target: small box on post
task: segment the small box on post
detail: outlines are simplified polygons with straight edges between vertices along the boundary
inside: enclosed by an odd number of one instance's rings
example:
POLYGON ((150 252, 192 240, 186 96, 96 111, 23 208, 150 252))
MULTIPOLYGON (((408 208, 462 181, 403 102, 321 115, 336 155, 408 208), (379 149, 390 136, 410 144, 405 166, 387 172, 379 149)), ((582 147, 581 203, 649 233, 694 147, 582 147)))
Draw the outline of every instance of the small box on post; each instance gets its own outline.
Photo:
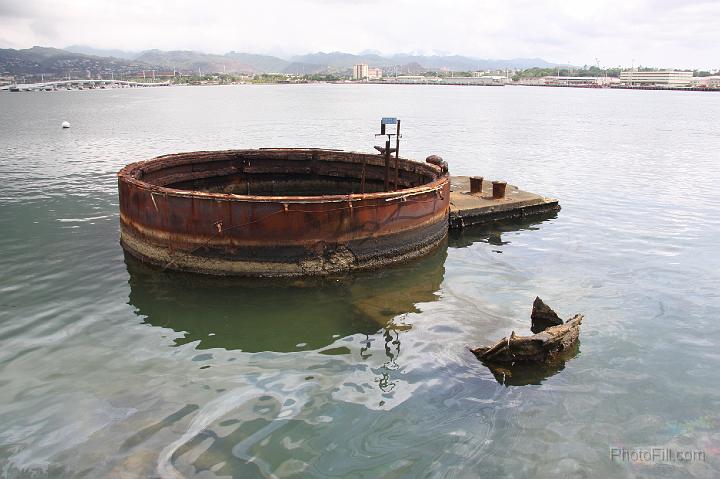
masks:
POLYGON ((386 135, 386 125, 390 125, 398 123, 397 118, 393 117, 382 117, 381 120, 381 130, 380 135, 386 135))
POLYGON ((387 136, 385 147, 375 146, 375 149, 385 156, 385 161, 384 186, 384 191, 390 191, 390 163, 391 153, 395 153, 395 171, 394 188, 396 191, 399 187, 399 158, 400 122, 396 117, 381 117, 381 128, 380 133, 374 136, 387 136), (397 125, 396 133, 388 133, 387 130, 386 125, 397 125), (396 137, 396 145, 394 149, 390 147, 392 135, 396 137))

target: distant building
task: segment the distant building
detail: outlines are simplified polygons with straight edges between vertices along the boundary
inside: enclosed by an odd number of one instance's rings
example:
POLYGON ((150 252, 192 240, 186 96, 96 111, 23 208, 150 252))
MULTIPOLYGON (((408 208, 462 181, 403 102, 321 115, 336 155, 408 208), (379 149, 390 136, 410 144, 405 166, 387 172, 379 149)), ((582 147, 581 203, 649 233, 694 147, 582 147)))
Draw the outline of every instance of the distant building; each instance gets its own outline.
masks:
POLYGON ((440 82, 442 83, 461 85, 503 85, 509 82, 505 76, 487 75, 483 75, 481 76, 473 76, 469 77, 463 76, 441 77, 440 82))
POLYGON ((505 76, 492 76, 488 75, 480 77, 462 76, 464 77, 451 77, 447 76, 439 77, 437 76, 433 77, 418 75, 398 75, 400 76, 388 77, 383 81, 390 83, 417 84, 437 84, 460 85, 483 85, 492 86, 497 85, 501 86, 507 84, 508 80, 505 76))
POLYGON ((578 86, 600 86, 607 85, 617 80, 611 77, 584 77, 562 76, 544 76, 542 79, 546 85, 578 86))
POLYGON ((720 75, 712 75, 714 76, 698 77, 693 77, 693 85, 698 87, 709 88, 720 88, 720 75))
POLYGON ((537 86, 584 87, 598 87, 596 88, 611 86, 619 83, 619 79, 615 77, 606 77, 608 76, 594 77, 566 76, 545 76, 541 77, 521 78, 515 83, 520 85, 537 86))
POLYGON ((371 80, 380 79, 383 77, 383 73, 381 69, 379 68, 369 68, 367 71, 367 78, 371 80))
POLYGON ((399 75, 391 78, 393 83, 423 83, 436 82, 440 81, 440 78, 429 78, 424 76, 418 75, 399 75))
POLYGON ((356 64, 353 68, 353 80, 361 80, 368 79, 369 75, 369 68, 367 64, 356 64))
POLYGON ((677 87, 690 86, 693 78, 693 72, 689 71, 678 71, 674 70, 658 71, 641 71, 629 70, 620 72, 620 82, 627 85, 648 86, 662 85, 665 86, 677 87))

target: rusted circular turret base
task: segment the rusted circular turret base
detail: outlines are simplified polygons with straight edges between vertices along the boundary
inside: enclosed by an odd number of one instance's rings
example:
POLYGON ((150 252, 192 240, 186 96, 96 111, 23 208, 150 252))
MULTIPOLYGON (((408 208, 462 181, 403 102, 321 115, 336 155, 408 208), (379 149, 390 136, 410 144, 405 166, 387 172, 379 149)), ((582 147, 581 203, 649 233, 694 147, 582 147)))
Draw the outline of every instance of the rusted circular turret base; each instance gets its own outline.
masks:
POLYGON ((141 260, 164 268, 211 274, 254 276, 292 276, 325 275, 380 267, 425 255, 447 236, 449 201, 449 179, 446 166, 400 159, 396 169, 394 157, 387 175, 384 156, 328 150, 300 149, 262 149, 185 153, 165 156, 129 165, 119 172, 121 243, 124 249, 141 260), (389 191, 384 191, 384 178, 391 178, 389 191))

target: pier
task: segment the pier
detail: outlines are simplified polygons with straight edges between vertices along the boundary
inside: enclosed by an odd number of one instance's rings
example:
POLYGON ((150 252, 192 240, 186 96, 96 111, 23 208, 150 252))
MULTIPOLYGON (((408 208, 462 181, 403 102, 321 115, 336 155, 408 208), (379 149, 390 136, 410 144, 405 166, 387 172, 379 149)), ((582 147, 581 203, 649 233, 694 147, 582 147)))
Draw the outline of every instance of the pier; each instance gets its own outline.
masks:
POLYGON ((504 220, 544 214, 559 211, 560 207, 558 200, 521 190, 515 186, 499 181, 489 181, 478 177, 458 176, 451 176, 449 225, 450 229, 458 229, 469 226, 487 223, 499 220, 504 220))
POLYGON ((152 87, 169 86, 170 82, 141 82, 118 80, 78 80, 63 80, 25 84, 16 84, 1 86, 0 90, 19 91, 51 91, 61 89, 108 88, 106 87, 115 88, 142 87, 152 87))

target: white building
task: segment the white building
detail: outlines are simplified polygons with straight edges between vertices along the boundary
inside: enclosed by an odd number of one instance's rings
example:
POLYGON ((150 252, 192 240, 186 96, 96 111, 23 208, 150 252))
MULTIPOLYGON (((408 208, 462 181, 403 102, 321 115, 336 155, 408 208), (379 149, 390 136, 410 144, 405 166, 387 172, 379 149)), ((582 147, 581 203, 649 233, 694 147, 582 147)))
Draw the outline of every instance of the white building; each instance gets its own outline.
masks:
POLYGON ((369 75, 369 68, 367 64, 356 64, 353 68, 353 80, 361 80, 368 79, 369 75))
POLYGON ((693 71, 677 71, 673 70, 659 71, 641 71, 629 70, 627 71, 622 71, 620 75, 620 82, 627 85, 650 86, 659 85, 675 87, 691 86, 693 75, 693 71))

